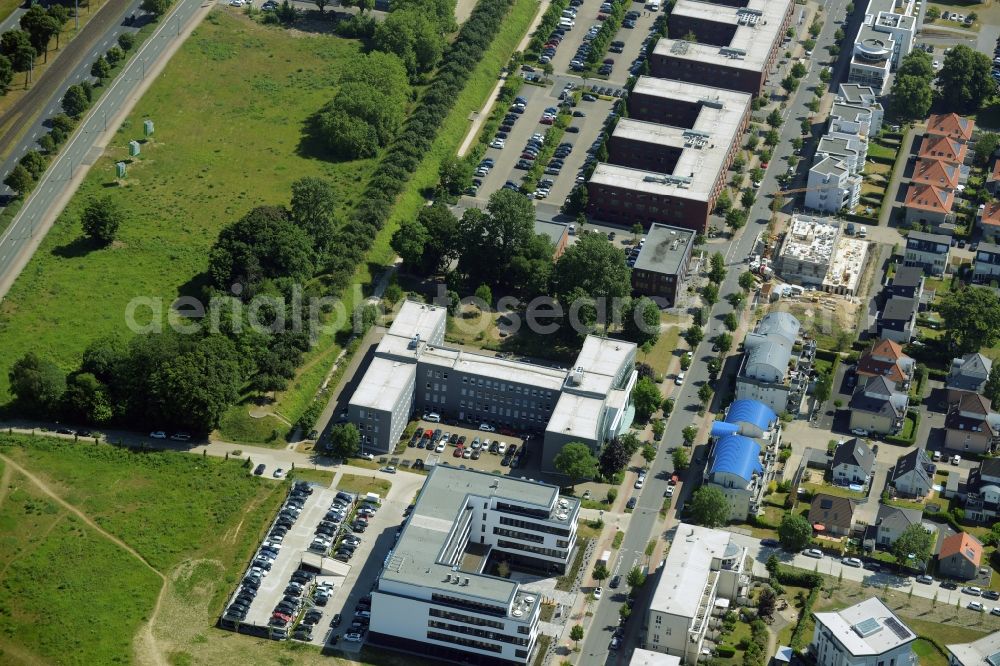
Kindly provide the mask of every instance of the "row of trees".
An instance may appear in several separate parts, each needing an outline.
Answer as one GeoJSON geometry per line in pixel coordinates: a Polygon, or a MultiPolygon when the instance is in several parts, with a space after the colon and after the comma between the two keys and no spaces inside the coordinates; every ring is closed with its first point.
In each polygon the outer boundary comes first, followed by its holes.
{"type": "Polygon", "coordinates": [[[0,35],[0,94],[7,93],[15,72],[25,72],[27,82],[27,74],[33,66],[35,59],[41,56],[47,60],[48,45],[55,36],[57,43],[55,48],[59,49],[59,37],[62,29],[70,17],[70,11],[64,5],[52,4],[47,9],[35,3],[21,17],[19,23],[20,29],[10,30],[0,35]]]}

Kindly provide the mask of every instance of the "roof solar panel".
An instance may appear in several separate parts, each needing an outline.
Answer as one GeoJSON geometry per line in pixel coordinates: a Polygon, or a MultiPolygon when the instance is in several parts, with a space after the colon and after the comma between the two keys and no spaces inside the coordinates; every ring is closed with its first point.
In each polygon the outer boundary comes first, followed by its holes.
{"type": "Polygon", "coordinates": [[[894,617],[887,617],[884,621],[885,623],[899,639],[903,640],[911,638],[913,635],[905,626],[894,617]]]}
{"type": "Polygon", "coordinates": [[[868,618],[859,622],[853,626],[854,630],[860,637],[865,638],[872,635],[880,630],[881,626],[875,618],[868,618]]]}

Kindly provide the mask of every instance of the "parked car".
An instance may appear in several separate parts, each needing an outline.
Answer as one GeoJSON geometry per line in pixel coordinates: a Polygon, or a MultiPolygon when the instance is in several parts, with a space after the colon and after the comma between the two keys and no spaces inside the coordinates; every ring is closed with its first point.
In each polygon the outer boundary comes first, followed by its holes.
{"type": "Polygon", "coordinates": [[[262,463],[256,467],[254,471],[254,475],[260,476],[264,474],[265,469],[265,465],[262,463]]]}
{"type": "Polygon", "coordinates": [[[633,509],[636,507],[637,503],[637,497],[634,496],[629,498],[627,502],[626,507],[628,509],[633,509]]]}
{"type": "Polygon", "coordinates": [[[982,595],[982,589],[976,586],[966,586],[961,589],[961,593],[973,596],[977,596],[977,597],[982,595]]]}
{"type": "Polygon", "coordinates": [[[933,577],[926,574],[916,576],[915,580],[920,583],[925,584],[933,584],[933,577]]]}
{"type": "Polygon", "coordinates": [[[821,559],[823,557],[823,553],[820,549],[811,548],[803,551],[803,555],[813,558],[817,559],[821,559]]]}
{"type": "Polygon", "coordinates": [[[761,546],[766,547],[778,547],[779,545],[778,540],[770,538],[766,538],[761,540],[761,546]]]}
{"type": "Polygon", "coordinates": [[[841,560],[843,565],[851,567],[858,568],[862,567],[863,563],[859,558],[851,557],[846,557],[841,560]]]}
{"type": "Polygon", "coordinates": [[[986,611],[984,605],[980,602],[973,601],[967,604],[967,608],[974,611],[982,612],[986,611]]]}

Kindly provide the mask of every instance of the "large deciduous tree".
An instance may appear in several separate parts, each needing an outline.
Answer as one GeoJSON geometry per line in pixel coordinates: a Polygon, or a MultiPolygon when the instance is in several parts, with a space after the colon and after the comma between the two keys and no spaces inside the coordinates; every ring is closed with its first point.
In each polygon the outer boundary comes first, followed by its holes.
{"type": "Polygon", "coordinates": [[[110,245],[115,239],[119,229],[125,219],[125,211],[111,195],[101,197],[90,200],[86,205],[81,215],[81,225],[85,234],[93,240],[104,245],[110,245]]]}
{"type": "Polygon", "coordinates": [[[637,381],[632,393],[632,399],[635,406],[636,418],[641,422],[646,422],[659,407],[662,400],[662,396],[656,383],[647,377],[643,377],[637,381]]]}
{"type": "Polygon", "coordinates": [[[655,343],[659,336],[660,330],[660,310],[656,303],[647,297],[642,297],[632,301],[632,307],[623,312],[623,335],[629,340],[635,342],[640,346],[648,342],[655,343]]]}
{"type": "Polygon", "coordinates": [[[929,81],[916,76],[907,75],[901,76],[897,75],[891,90],[892,107],[900,117],[910,120],[926,117],[933,100],[933,91],[929,81]]]}
{"type": "Polygon", "coordinates": [[[938,311],[943,320],[946,333],[945,339],[956,354],[961,355],[993,346],[1000,337],[1000,298],[990,289],[978,287],[967,287],[949,293],[939,305],[938,311]]]}
{"type": "Polygon", "coordinates": [[[568,442],[553,459],[553,464],[556,470],[568,477],[572,486],[582,479],[593,478],[598,473],[598,461],[592,454],[589,447],[581,442],[568,442]]]}
{"type": "Polygon", "coordinates": [[[328,180],[314,177],[304,177],[292,183],[292,193],[290,205],[291,219],[311,237],[318,255],[325,256],[336,229],[335,218],[337,199],[334,189],[328,180]]]}
{"type": "Polygon", "coordinates": [[[937,76],[942,98],[950,109],[960,112],[975,112],[980,108],[984,100],[996,91],[996,85],[991,76],[992,63],[989,56],[960,43],[946,55],[942,66],[937,76]]]}
{"type": "Polygon", "coordinates": [[[553,274],[553,288],[557,297],[566,305],[571,303],[575,294],[581,293],[596,301],[602,316],[612,321],[619,316],[616,310],[631,291],[630,272],[625,262],[623,251],[610,244],[598,234],[586,234],[576,243],[567,249],[556,265],[553,274]]]}
{"type": "Polygon", "coordinates": [[[358,428],[352,423],[334,425],[330,431],[328,449],[331,455],[345,459],[356,456],[359,450],[360,444],[360,434],[358,428]]]}
{"type": "Polygon", "coordinates": [[[44,417],[52,417],[66,388],[66,374],[50,360],[43,358],[31,351],[13,363],[8,375],[10,386],[10,392],[15,396],[18,409],[29,415],[44,417]]]}
{"type": "Polygon", "coordinates": [[[786,513],[782,518],[781,522],[778,528],[779,539],[783,547],[788,550],[796,553],[806,547],[812,536],[812,527],[808,520],[800,515],[792,513],[786,513]]]}
{"type": "Polygon", "coordinates": [[[934,535],[921,524],[917,523],[907,527],[892,545],[892,553],[898,564],[914,567],[922,570],[930,555],[935,541],[934,535]]]}
{"type": "Polygon", "coordinates": [[[692,518],[697,524],[708,527],[719,527],[724,525],[729,521],[730,508],[725,496],[718,487],[705,485],[698,488],[694,493],[690,502],[690,507],[692,518]]]}

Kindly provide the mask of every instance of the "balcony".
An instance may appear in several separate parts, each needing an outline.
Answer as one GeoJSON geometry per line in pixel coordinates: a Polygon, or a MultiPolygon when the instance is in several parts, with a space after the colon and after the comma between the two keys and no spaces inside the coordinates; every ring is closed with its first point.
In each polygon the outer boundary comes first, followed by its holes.
{"type": "Polygon", "coordinates": [[[721,571],[715,570],[710,572],[709,576],[699,601],[698,609],[692,623],[690,632],[698,637],[698,641],[702,637],[707,626],[707,621],[711,615],[712,607],[715,597],[715,588],[721,571]]]}

